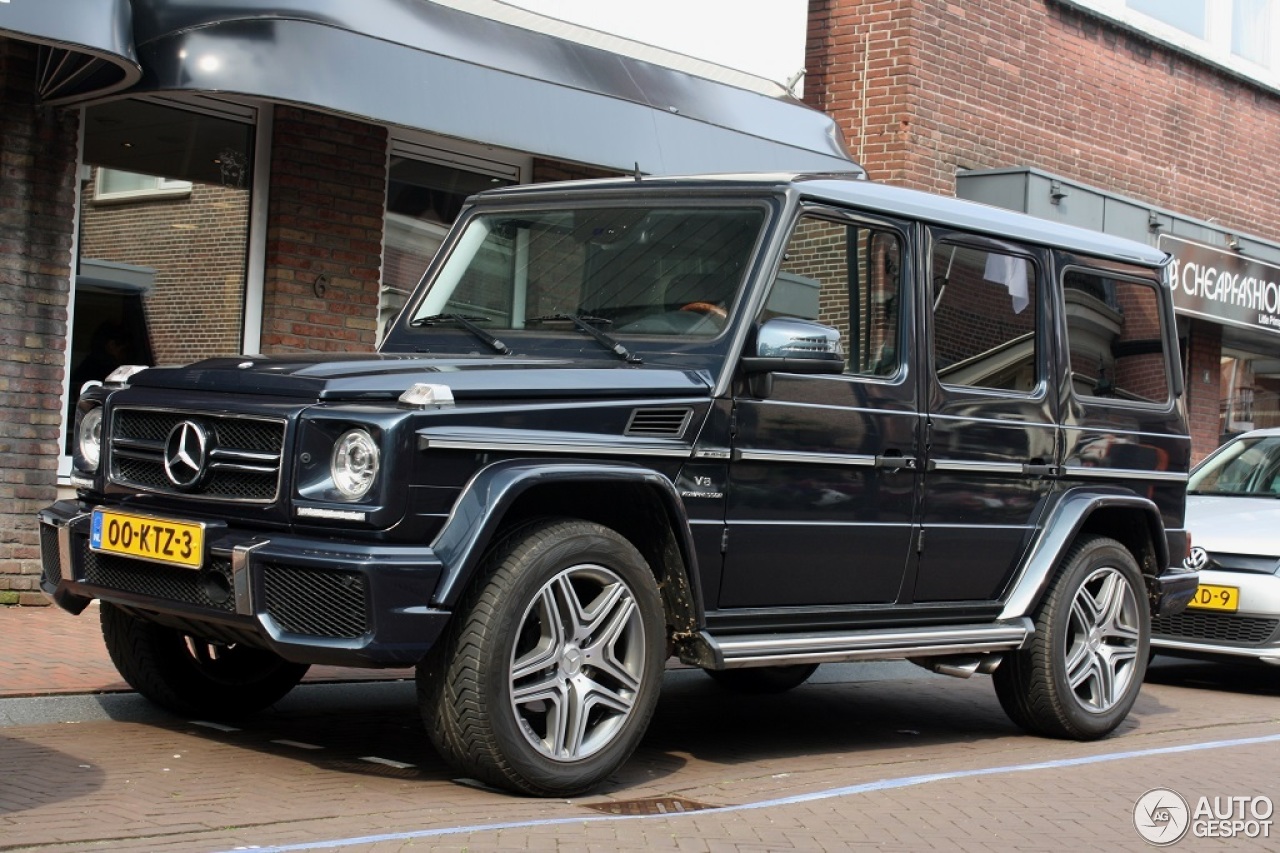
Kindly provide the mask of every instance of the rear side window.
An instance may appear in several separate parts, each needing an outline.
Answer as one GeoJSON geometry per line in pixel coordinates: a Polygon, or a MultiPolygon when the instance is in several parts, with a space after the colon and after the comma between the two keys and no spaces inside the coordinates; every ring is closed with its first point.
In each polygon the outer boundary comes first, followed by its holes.
{"type": "Polygon", "coordinates": [[[946,242],[936,245],[931,261],[935,372],[943,385],[1030,393],[1039,383],[1036,333],[1038,310],[1035,265],[1028,257],[946,242]]]}
{"type": "Polygon", "coordinates": [[[1156,282],[1111,276],[1072,268],[1063,275],[1072,386],[1077,396],[1129,402],[1165,405],[1172,399],[1168,371],[1169,360],[1160,320],[1160,305],[1156,282]]]}

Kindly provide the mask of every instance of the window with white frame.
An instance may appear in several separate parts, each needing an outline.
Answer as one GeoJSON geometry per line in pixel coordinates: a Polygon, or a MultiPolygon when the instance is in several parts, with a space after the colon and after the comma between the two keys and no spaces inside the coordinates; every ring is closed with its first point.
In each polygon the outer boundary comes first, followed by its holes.
{"type": "Polygon", "coordinates": [[[189,195],[192,189],[192,183],[188,181],[109,168],[98,168],[94,188],[94,201],[130,200],[149,197],[189,195]]]}
{"type": "Polygon", "coordinates": [[[1059,0],[1115,20],[1122,25],[1274,89],[1280,89],[1280,10],[1275,9],[1280,0],[1059,0]]]}

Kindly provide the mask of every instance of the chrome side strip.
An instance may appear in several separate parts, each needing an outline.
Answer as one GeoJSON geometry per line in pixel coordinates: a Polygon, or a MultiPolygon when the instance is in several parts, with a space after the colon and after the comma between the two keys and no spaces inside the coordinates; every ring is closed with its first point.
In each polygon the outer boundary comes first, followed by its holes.
{"type": "Polygon", "coordinates": [[[1066,466],[1063,469],[1063,478],[1097,480],[1126,479],[1149,480],[1178,483],[1187,483],[1188,475],[1184,472],[1110,468],[1102,467],[1066,466]]]}
{"type": "Polygon", "coordinates": [[[453,438],[419,434],[419,449],[438,449],[486,452],[513,452],[639,456],[650,457],[688,458],[693,454],[689,446],[674,447],[656,446],[632,443],[584,440],[580,442],[515,440],[502,437],[453,438]]]}
{"type": "Polygon", "coordinates": [[[929,462],[932,471],[962,473],[1003,474],[1023,475],[1024,470],[1023,463],[956,460],[938,460],[929,462]]]}
{"type": "Polygon", "coordinates": [[[736,458],[743,461],[781,462],[783,463],[833,465],[855,467],[875,467],[876,457],[872,455],[853,454],[811,453],[791,451],[768,451],[744,449],[736,453],[736,458]]]}
{"type": "Polygon", "coordinates": [[[711,668],[726,669],[765,665],[816,663],[861,660],[892,660],[948,654],[992,652],[1021,648],[1035,631],[1030,619],[1024,618],[1001,623],[934,627],[919,629],[879,629],[855,632],[822,632],[787,634],[767,634],[715,637],[704,631],[699,635],[700,659],[688,662],[711,668]]]}

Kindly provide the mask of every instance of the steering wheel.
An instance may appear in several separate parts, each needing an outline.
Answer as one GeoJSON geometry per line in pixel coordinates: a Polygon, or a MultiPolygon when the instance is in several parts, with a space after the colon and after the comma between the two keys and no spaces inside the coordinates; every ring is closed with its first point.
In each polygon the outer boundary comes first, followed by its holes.
{"type": "Polygon", "coordinates": [[[684,311],[700,313],[706,315],[713,315],[723,319],[727,319],[727,311],[722,307],[713,303],[700,301],[695,301],[682,306],[679,310],[684,311]]]}

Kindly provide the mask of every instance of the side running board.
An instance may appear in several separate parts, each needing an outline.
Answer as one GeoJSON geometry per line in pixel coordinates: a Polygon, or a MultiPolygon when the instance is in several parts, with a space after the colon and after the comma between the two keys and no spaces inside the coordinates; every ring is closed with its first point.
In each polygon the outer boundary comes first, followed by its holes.
{"type": "Polygon", "coordinates": [[[903,629],[878,629],[862,631],[818,632],[783,634],[775,633],[714,636],[703,630],[681,650],[681,659],[686,663],[709,669],[727,669],[763,666],[866,660],[893,660],[1004,651],[1021,648],[1035,631],[1031,619],[1021,618],[1002,622],[903,629]]]}

